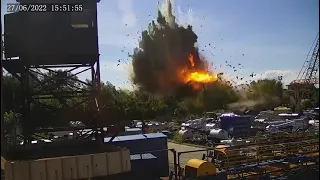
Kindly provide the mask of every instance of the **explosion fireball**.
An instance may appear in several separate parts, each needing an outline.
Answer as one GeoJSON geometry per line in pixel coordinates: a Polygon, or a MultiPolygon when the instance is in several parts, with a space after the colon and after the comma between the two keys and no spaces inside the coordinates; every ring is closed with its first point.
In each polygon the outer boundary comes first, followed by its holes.
{"type": "MultiPolygon", "coordinates": [[[[202,84],[211,83],[212,83],[218,80],[218,76],[211,73],[204,71],[206,70],[193,69],[189,70],[187,69],[183,69],[181,72],[182,77],[185,83],[190,83],[193,88],[197,90],[197,89],[201,88],[202,84]]],[[[188,59],[192,68],[196,67],[195,66],[194,58],[192,54],[189,54],[188,59]]]]}
{"type": "Polygon", "coordinates": [[[192,26],[183,27],[175,22],[175,18],[172,12],[172,6],[169,0],[167,0],[165,12],[158,11],[158,15],[157,20],[150,23],[148,30],[143,31],[139,44],[139,48],[135,48],[132,58],[133,73],[132,82],[141,89],[151,93],[172,94],[180,94],[180,90],[187,87],[193,91],[197,91],[207,83],[212,83],[218,80],[218,76],[208,71],[208,65],[199,54],[199,50],[196,46],[197,40],[197,36],[192,29],[192,26]]]}

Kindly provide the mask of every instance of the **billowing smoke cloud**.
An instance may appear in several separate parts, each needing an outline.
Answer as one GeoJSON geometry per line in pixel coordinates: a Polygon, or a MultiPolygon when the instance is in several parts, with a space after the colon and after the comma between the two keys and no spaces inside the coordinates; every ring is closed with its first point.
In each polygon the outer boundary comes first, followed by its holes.
{"type": "Polygon", "coordinates": [[[132,61],[133,71],[132,82],[141,89],[151,93],[172,94],[176,94],[181,89],[186,89],[186,82],[182,80],[180,70],[184,68],[193,68],[203,70],[207,69],[207,64],[202,59],[196,46],[197,40],[197,36],[190,25],[186,27],[184,27],[176,23],[175,18],[172,12],[172,6],[169,0],[165,11],[158,11],[158,15],[157,20],[150,23],[148,30],[142,31],[142,37],[139,43],[139,48],[136,48],[132,56],[132,61]],[[190,64],[188,57],[191,53],[193,55],[194,67],[190,64]]]}

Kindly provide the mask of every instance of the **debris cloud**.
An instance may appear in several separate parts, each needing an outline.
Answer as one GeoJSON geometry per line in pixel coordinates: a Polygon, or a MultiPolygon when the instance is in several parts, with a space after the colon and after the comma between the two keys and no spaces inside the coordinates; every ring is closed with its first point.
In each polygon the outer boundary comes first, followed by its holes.
{"type": "Polygon", "coordinates": [[[158,10],[158,15],[157,19],[149,24],[148,30],[143,31],[139,45],[139,47],[134,49],[132,57],[133,74],[131,79],[134,84],[141,89],[151,93],[158,93],[167,95],[176,94],[182,89],[186,89],[187,86],[193,91],[197,91],[207,83],[212,83],[218,80],[218,76],[209,71],[208,65],[204,59],[200,56],[199,51],[196,45],[198,38],[191,25],[185,27],[176,23],[172,10],[172,3],[168,0],[166,2],[166,9],[162,11],[158,10]]]}

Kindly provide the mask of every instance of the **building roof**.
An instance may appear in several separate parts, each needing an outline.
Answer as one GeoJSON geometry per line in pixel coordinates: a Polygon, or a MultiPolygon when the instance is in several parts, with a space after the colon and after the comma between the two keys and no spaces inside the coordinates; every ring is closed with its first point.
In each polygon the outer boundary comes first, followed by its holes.
{"type": "MultiPolygon", "coordinates": [[[[146,134],[130,135],[122,136],[118,136],[114,138],[113,142],[128,141],[149,139],[158,138],[166,138],[167,136],[162,133],[148,133],[150,134],[146,134]]],[[[104,137],[104,142],[108,142],[111,138],[112,137],[106,137],[105,139],[104,137]]]]}
{"type": "Polygon", "coordinates": [[[143,154],[136,154],[130,155],[130,159],[133,160],[149,159],[156,159],[158,158],[150,153],[145,153],[143,154]]]}

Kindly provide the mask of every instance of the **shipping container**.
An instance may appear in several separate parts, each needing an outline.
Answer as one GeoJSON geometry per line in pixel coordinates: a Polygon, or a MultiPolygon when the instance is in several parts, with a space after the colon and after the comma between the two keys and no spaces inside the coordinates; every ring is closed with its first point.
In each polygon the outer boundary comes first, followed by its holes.
{"type": "MultiPolygon", "coordinates": [[[[111,142],[112,144],[113,145],[121,147],[125,147],[130,150],[130,154],[132,155],[145,154],[150,154],[156,158],[134,162],[133,161],[134,165],[131,167],[134,169],[138,169],[145,166],[146,170],[148,167],[148,163],[152,161],[154,161],[154,165],[153,166],[154,168],[158,168],[157,172],[159,176],[168,176],[169,170],[168,153],[167,136],[162,133],[152,133],[148,134],[131,135],[125,136],[118,136],[111,142]],[[134,166],[139,166],[139,168],[133,167],[134,166]]],[[[103,140],[106,142],[110,142],[108,141],[112,138],[108,137],[103,140]]]]}
{"type": "Polygon", "coordinates": [[[163,167],[159,167],[155,168],[155,164],[156,166],[158,163],[158,158],[150,153],[144,153],[142,154],[137,154],[131,155],[131,165],[133,169],[131,169],[134,174],[144,174],[144,176],[153,176],[156,174],[161,174],[162,168],[163,167]],[[159,171],[160,169],[160,173],[159,171]]]}

